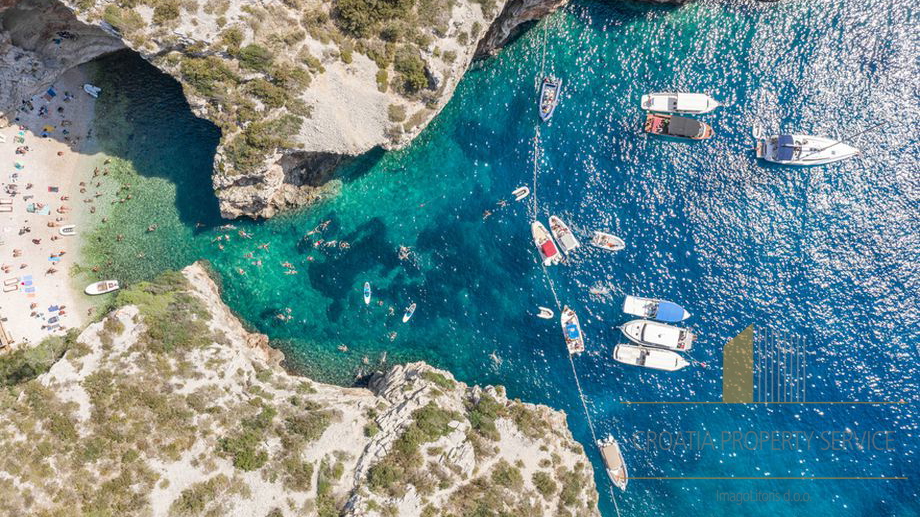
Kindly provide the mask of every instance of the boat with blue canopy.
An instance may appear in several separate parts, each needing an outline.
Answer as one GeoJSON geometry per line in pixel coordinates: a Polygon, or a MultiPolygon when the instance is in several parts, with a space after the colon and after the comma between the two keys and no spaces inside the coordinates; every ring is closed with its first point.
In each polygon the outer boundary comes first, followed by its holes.
{"type": "Polygon", "coordinates": [[[579,321],[575,312],[567,306],[564,306],[561,315],[561,324],[567,348],[570,354],[582,353],[585,349],[584,340],[579,321]]]}
{"type": "Polygon", "coordinates": [[[679,322],[689,318],[692,315],[681,306],[675,303],[662,300],[633,296],[626,296],[623,306],[623,313],[665,322],[679,322]]]}

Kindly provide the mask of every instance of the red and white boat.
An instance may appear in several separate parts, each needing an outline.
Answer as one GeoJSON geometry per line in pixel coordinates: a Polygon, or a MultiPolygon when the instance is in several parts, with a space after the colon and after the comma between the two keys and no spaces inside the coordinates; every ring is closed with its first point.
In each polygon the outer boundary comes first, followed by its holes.
{"type": "Polygon", "coordinates": [[[548,266],[557,264],[562,260],[562,256],[550,234],[542,223],[534,221],[531,226],[533,239],[543,258],[543,263],[548,266]]]}

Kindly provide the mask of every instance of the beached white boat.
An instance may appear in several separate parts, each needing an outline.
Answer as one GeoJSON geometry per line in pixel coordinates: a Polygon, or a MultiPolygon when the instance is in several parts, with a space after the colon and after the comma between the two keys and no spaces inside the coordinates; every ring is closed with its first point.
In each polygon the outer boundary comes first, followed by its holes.
{"type": "Polygon", "coordinates": [[[562,80],[552,76],[544,78],[542,83],[540,92],[539,113],[540,118],[545,122],[551,118],[555,109],[558,104],[562,80]]]}
{"type": "Polygon", "coordinates": [[[75,229],[75,225],[67,225],[60,228],[59,229],[59,234],[63,236],[72,236],[76,234],[75,229]]]}
{"type": "Polygon", "coordinates": [[[549,217],[550,229],[553,236],[558,242],[564,253],[569,254],[574,250],[580,246],[580,244],[570,229],[559,217],[553,215],[549,217]]]}
{"type": "Polygon", "coordinates": [[[94,283],[87,286],[84,291],[86,295],[99,295],[109,293],[117,290],[120,288],[118,280],[105,280],[94,283]]]}
{"type": "Polygon", "coordinates": [[[582,353],[585,349],[584,340],[578,318],[574,311],[567,306],[564,306],[561,316],[561,324],[567,348],[570,354],[582,353]]]}
{"type": "Polygon", "coordinates": [[[554,317],[554,312],[549,308],[540,306],[538,307],[539,313],[538,311],[537,317],[544,319],[550,319],[554,317]]]}
{"type": "Polygon", "coordinates": [[[530,193],[530,189],[525,186],[521,186],[514,190],[512,193],[516,201],[521,201],[527,197],[530,193]]]}
{"type": "Polygon", "coordinates": [[[756,157],[770,162],[787,165],[806,166],[823,165],[850,158],[858,154],[859,149],[829,138],[809,135],[794,135],[786,134],[774,136],[764,137],[759,130],[755,130],[755,138],[757,138],[756,157]]]}
{"type": "Polygon", "coordinates": [[[618,251],[624,249],[626,245],[624,241],[615,235],[599,231],[594,231],[591,242],[592,245],[610,251],[618,251]]]}
{"type": "Polygon", "coordinates": [[[98,98],[98,96],[101,92],[101,88],[88,83],[83,85],[84,91],[88,94],[94,98],[98,98]]]}
{"type": "Polygon", "coordinates": [[[531,227],[533,239],[543,258],[543,263],[548,266],[557,264],[562,260],[562,256],[555,244],[550,234],[543,225],[538,221],[534,221],[531,227]]]}
{"type": "Polygon", "coordinates": [[[672,326],[648,320],[633,320],[623,325],[621,329],[625,336],[637,344],[659,347],[680,351],[690,351],[695,337],[693,333],[686,329],[672,326]]]}
{"type": "Polygon", "coordinates": [[[363,298],[364,302],[366,305],[370,303],[371,299],[371,287],[368,281],[364,283],[363,292],[363,298]]]}
{"type": "Polygon", "coordinates": [[[626,296],[623,307],[624,313],[644,318],[648,318],[666,322],[679,322],[688,318],[692,315],[679,305],[672,302],[648,298],[633,296],[626,296]]]}
{"type": "Polygon", "coordinates": [[[414,313],[416,309],[417,305],[416,303],[412,303],[405,311],[402,320],[403,324],[404,323],[408,322],[414,314],[414,313]]]}
{"type": "Polygon", "coordinates": [[[721,105],[720,103],[708,95],[696,93],[664,92],[662,93],[653,93],[642,96],[641,101],[642,108],[649,111],[684,114],[704,114],[712,111],[721,105]]]}
{"type": "Polygon", "coordinates": [[[608,474],[613,484],[625,492],[628,482],[628,474],[625,462],[619,444],[611,435],[606,438],[598,441],[597,445],[599,449],[608,474]]]}
{"type": "Polygon", "coordinates": [[[619,344],[614,348],[613,358],[617,361],[621,363],[666,371],[676,371],[686,367],[689,363],[684,357],[674,351],[629,344],[619,344]]]}

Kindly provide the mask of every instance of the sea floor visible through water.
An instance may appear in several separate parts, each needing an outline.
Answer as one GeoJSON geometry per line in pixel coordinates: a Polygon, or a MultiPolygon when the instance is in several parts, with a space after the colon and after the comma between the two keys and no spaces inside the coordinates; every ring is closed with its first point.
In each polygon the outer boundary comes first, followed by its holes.
{"type": "MultiPolygon", "coordinates": [[[[584,445],[595,469],[603,515],[918,515],[916,412],[920,331],[920,229],[917,136],[910,122],[918,120],[916,9],[898,0],[779,2],[704,1],[676,8],[629,2],[575,2],[534,26],[498,55],[473,67],[439,117],[405,151],[369,153],[341,166],[339,194],[319,204],[262,222],[232,221],[237,228],[223,231],[209,176],[219,132],[191,114],[178,85],[129,52],[104,57],[95,64],[103,92],[97,108],[97,138],[117,181],[130,185],[131,200],[110,207],[107,223],[90,236],[82,265],[130,284],[205,258],[218,275],[229,306],[286,352],[291,367],[319,380],[345,384],[380,364],[421,359],[450,370],[463,382],[504,385],[511,396],[565,410],[575,437],[584,445]],[[808,367],[802,381],[810,401],[903,401],[907,404],[791,404],[785,405],[625,404],[629,401],[718,401],[722,396],[722,346],[749,325],[803,348],[808,367]],[[678,301],[694,315],[684,323],[700,336],[691,353],[692,366],[672,374],[619,365],[610,357],[627,317],[619,310],[626,293],[678,301]],[[688,144],[642,134],[641,94],[670,89],[707,92],[727,105],[701,118],[715,127],[714,140],[688,144]],[[854,160],[812,169],[774,167],[754,160],[752,126],[771,132],[792,131],[838,137],[863,150],[854,160]],[[627,250],[614,254],[584,246],[564,265],[542,270],[528,230],[534,215],[544,222],[551,213],[562,216],[585,242],[593,229],[606,229],[627,241],[627,250]],[[573,364],[596,435],[620,438],[632,479],[627,492],[611,495],[573,375],[573,364]],[[537,305],[558,308],[554,295],[580,314],[588,351],[569,363],[558,322],[535,319],[537,305]],[[538,125],[535,98],[539,77],[550,72],[564,79],[562,101],[550,123],[538,125]],[[889,437],[887,451],[866,442],[840,450],[822,449],[821,432],[889,437]],[[752,440],[785,432],[814,439],[786,444],[752,440]],[[528,185],[535,196],[521,203],[510,201],[512,189],[528,185]],[[419,307],[409,323],[400,322],[404,308],[414,302],[419,307]],[[374,290],[369,307],[361,299],[365,280],[374,290]]],[[[765,372],[757,371],[756,397],[772,396],[765,372]]]]}

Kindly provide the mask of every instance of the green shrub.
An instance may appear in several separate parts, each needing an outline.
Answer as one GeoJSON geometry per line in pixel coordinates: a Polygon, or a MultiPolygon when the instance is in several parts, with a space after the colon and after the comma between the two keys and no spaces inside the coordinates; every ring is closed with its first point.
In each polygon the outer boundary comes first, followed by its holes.
{"type": "Polygon", "coordinates": [[[523,486],[523,477],[519,469],[511,465],[502,458],[495,466],[490,476],[493,483],[500,486],[514,490],[520,490],[523,486]]]}
{"type": "Polygon", "coordinates": [[[41,341],[38,345],[26,348],[22,348],[0,355],[0,385],[7,386],[24,382],[32,379],[48,371],[65,353],[74,344],[79,332],[75,329],[71,329],[64,337],[58,336],[50,336],[41,341]]]}
{"type": "Polygon", "coordinates": [[[471,402],[467,404],[468,418],[473,429],[481,436],[494,441],[501,438],[495,425],[495,419],[505,414],[505,407],[487,394],[483,393],[478,402],[474,404],[471,402]]]}
{"type": "Polygon", "coordinates": [[[428,381],[433,383],[439,387],[446,390],[452,390],[455,386],[455,382],[451,380],[442,374],[437,372],[431,371],[426,371],[421,374],[422,378],[428,381]]]}
{"type": "Polygon", "coordinates": [[[376,79],[378,90],[383,93],[386,93],[388,86],[388,72],[384,69],[379,69],[376,74],[376,79]]]}
{"type": "Polygon", "coordinates": [[[532,482],[536,488],[545,499],[549,499],[557,490],[557,485],[550,475],[550,474],[544,471],[535,471],[532,477],[532,482]]]}
{"type": "Polygon", "coordinates": [[[405,106],[396,104],[392,104],[388,106],[388,117],[390,121],[396,123],[404,121],[406,118],[406,111],[405,106]]]}
{"type": "Polygon", "coordinates": [[[152,20],[154,24],[162,24],[179,18],[180,12],[178,1],[174,0],[160,0],[154,8],[152,20]]]}
{"type": "Polygon", "coordinates": [[[266,80],[262,79],[256,79],[246,84],[246,91],[250,94],[261,100],[263,104],[269,108],[278,108],[284,106],[287,100],[288,95],[286,90],[277,86],[266,80]]]}
{"type": "Polygon", "coordinates": [[[401,74],[406,90],[411,93],[416,92],[428,86],[428,78],[425,72],[425,65],[418,53],[416,48],[406,45],[399,48],[395,55],[394,64],[394,69],[401,74]]]}
{"type": "Polygon", "coordinates": [[[457,39],[458,43],[465,46],[469,43],[469,34],[466,32],[462,32],[458,34],[457,39]]]}
{"type": "Polygon", "coordinates": [[[286,489],[306,492],[310,490],[312,486],[312,478],[314,469],[313,464],[302,461],[296,458],[287,458],[282,462],[283,473],[282,482],[286,489]]]}
{"type": "Polygon", "coordinates": [[[220,35],[220,41],[230,55],[235,55],[239,52],[244,36],[242,29],[235,26],[225,29],[220,35]]]}
{"type": "Polygon", "coordinates": [[[177,516],[188,516],[201,515],[207,507],[208,503],[217,499],[218,495],[228,487],[229,481],[227,477],[221,473],[205,481],[196,483],[181,492],[180,496],[170,505],[170,514],[177,516]]]}
{"type": "Polygon", "coordinates": [[[225,147],[225,155],[238,172],[250,171],[261,165],[266,155],[278,148],[295,146],[290,140],[289,135],[298,132],[303,122],[302,118],[292,115],[286,115],[275,120],[254,122],[250,124],[225,147]]]}
{"type": "Polygon", "coordinates": [[[240,49],[238,57],[241,66],[247,69],[264,72],[268,72],[271,67],[274,57],[272,53],[266,48],[256,44],[250,44],[240,49]]]}
{"type": "Polygon", "coordinates": [[[129,34],[144,26],[144,20],[137,12],[129,8],[121,8],[114,4],[108,4],[103,13],[103,20],[113,26],[124,34],[129,34]]]}
{"type": "Polygon", "coordinates": [[[374,27],[384,20],[405,19],[409,14],[416,0],[338,0],[336,4],[335,17],[337,23],[344,31],[360,37],[369,37],[374,27]]]}
{"type": "Polygon", "coordinates": [[[327,411],[312,411],[308,413],[290,416],[286,420],[286,427],[288,432],[302,437],[308,441],[313,441],[319,438],[329,426],[331,422],[327,411]]]}
{"type": "Polygon", "coordinates": [[[443,52],[442,57],[443,60],[448,63],[452,63],[456,60],[457,56],[457,55],[456,51],[450,50],[451,51],[447,51],[443,52]]]}
{"type": "Polygon", "coordinates": [[[229,437],[221,438],[219,442],[220,451],[231,456],[235,467],[245,471],[259,470],[268,460],[268,456],[266,451],[260,447],[262,441],[262,434],[253,429],[247,429],[229,437]]]}
{"type": "Polygon", "coordinates": [[[220,58],[213,56],[202,58],[183,58],[180,67],[180,73],[183,80],[201,94],[210,97],[227,90],[227,83],[236,83],[239,79],[224,63],[220,58]]]}

